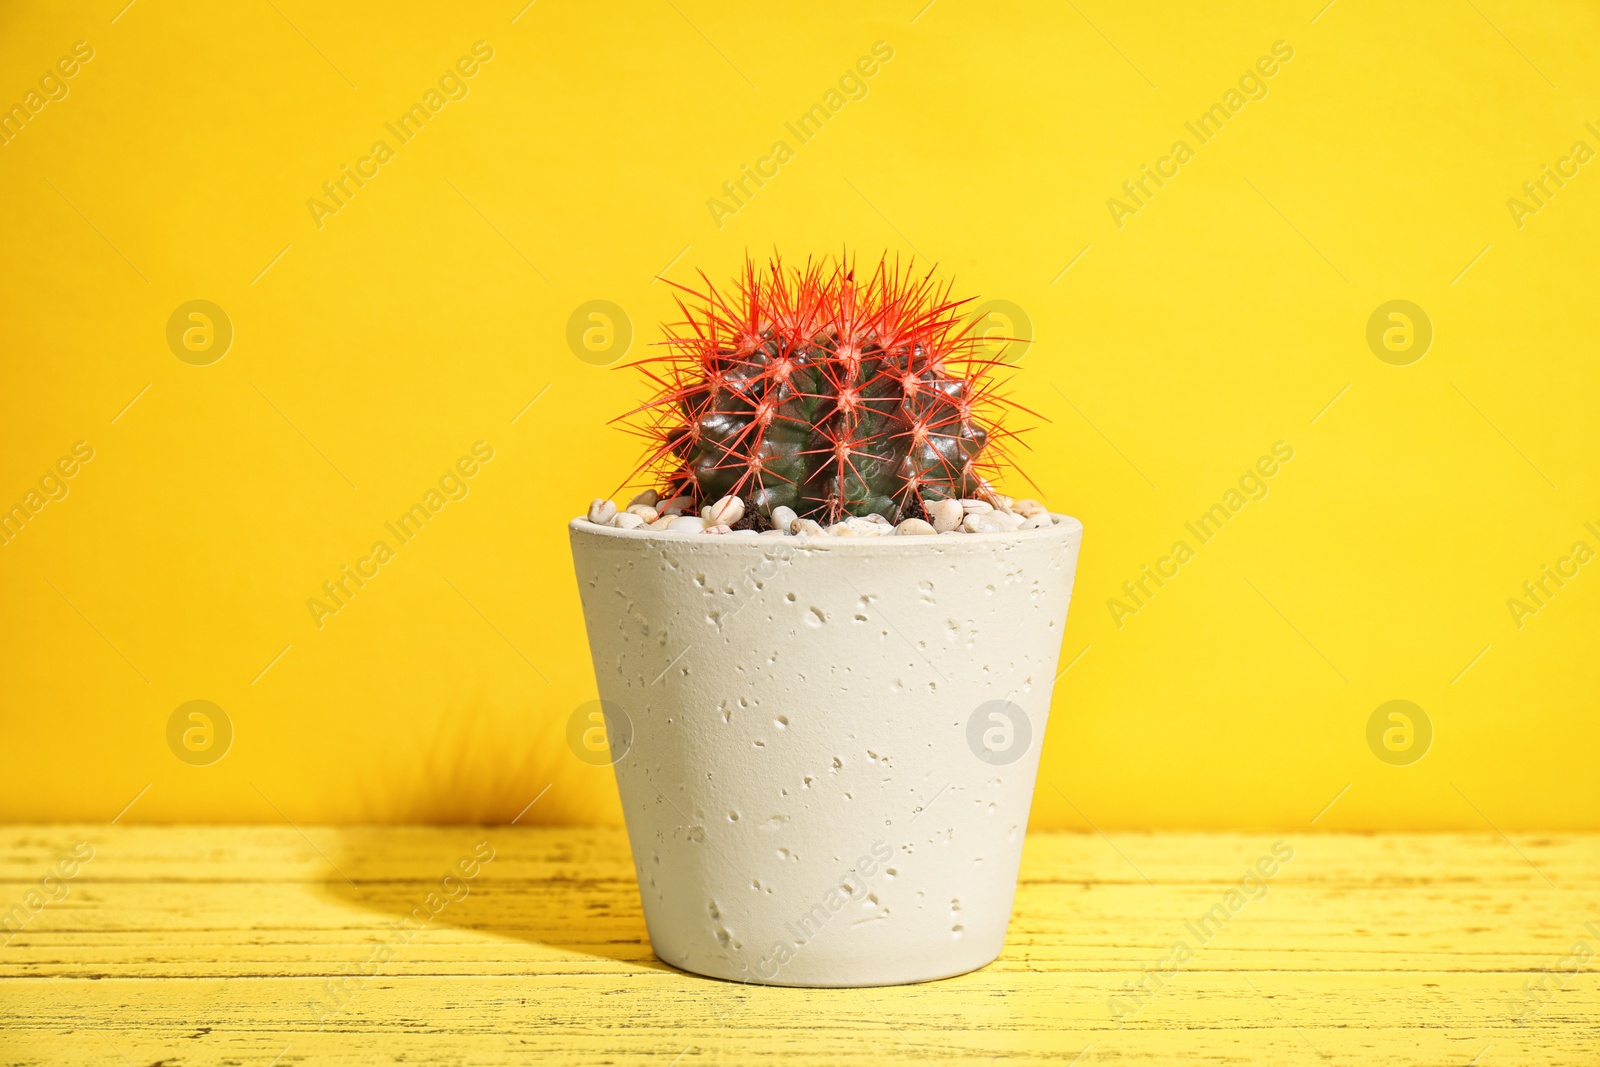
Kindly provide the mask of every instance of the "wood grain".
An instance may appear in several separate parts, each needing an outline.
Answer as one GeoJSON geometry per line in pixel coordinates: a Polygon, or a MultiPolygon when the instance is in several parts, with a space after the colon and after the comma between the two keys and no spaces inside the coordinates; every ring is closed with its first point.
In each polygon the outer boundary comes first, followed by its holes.
{"type": "Polygon", "coordinates": [[[1003,958],[980,972],[928,985],[860,990],[799,990],[738,985],[685,975],[655,960],[645,935],[625,835],[614,830],[485,828],[403,829],[48,827],[0,828],[0,909],[24,908],[0,954],[0,1056],[6,1064],[659,1064],[1053,1064],[1600,1064],[1600,836],[1572,836],[1137,834],[1032,834],[1003,958]],[[1275,872],[1202,943],[1193,927],[1282,839],[1295,854],[1275,872]],[[96,850],[58,899],[29,916],[28,897],[53,866],[81,840],[96,850]],[[472,879],[444,888],[440,880],[485,841],[495,854],[472,879]],[[1181,938],[1194,955],[1162,969],[1181,938]],[[1548,992],[1533,1002],[1523,984],[1537,979],[1548,992]],[[1147,994],[1132,1000],[1125,986],[1143,981],[1147,994]]]}

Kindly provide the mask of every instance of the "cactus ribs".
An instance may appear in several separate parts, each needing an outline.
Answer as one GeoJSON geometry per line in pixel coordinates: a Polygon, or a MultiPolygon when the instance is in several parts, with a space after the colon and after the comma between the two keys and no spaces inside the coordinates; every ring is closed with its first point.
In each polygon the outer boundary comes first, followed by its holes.
{"type": "Polygon", "coordinates": [[[683,321],[667,326],[666,353],[631,364],[651,379],[656,396],[620,419],[650,442],[633,480],[648,482],[665,497],[688,496],[696,507],[733,494],[750,504],[746,525],[770,529],[772,508],[784,506],[826,525],[851,516],[881,515],[891,523],[925,516],[925,505],[945,498],[994,499],[990,482],[1009,461],[1004,448],[1017,434],[1002,425],[1002,415],[1020,406],[998,394],[1000,363],[980,352],[947,285],[883,259],[863,282],[849,258],[786,269],[777,259],[763,272],[748,260],[732,294],[720,293],[702,273],[703,292],[677,285],[683,321]]]}

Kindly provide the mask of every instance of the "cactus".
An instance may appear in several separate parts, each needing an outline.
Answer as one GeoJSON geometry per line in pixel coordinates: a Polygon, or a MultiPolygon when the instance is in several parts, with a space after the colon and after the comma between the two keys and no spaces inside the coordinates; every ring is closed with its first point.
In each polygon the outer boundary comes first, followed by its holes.
{"type": "Polygon", "coordinates": [[[667,326],[666,354],[632,363],[649,377],[656,395],[624,418],[651,443],[635,476],[659,485],[665,497],[685,496],[696,506],[735,494],[748,504],[744,525],[768,529],[773,508],[783,506],[825,525],[874,512],[892,523],[924,516],[926,504],[949,498],[993,499],[989,483],[1002,463],[1002,441],[1015,435],[999,424],[1008,403],[996,393],[996,362],[979,354],[947,285],[882,260],[868,280],[861,282],[848,258],[833,263],[786,269],[776,260],[762,273],[748,260],[731,297],[719,292],[702,273],[703,292],[677,285],[683,322],[667,326]]]}

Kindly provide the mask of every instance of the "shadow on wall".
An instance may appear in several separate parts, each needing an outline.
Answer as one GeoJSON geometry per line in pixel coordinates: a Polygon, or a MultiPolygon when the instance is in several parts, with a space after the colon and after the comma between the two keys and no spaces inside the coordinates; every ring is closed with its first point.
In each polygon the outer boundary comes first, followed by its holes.
{"type": "Polygon", "coordinates": [[[575,761],[565,744],[564,721],[535,706],[512,712],[499,711],[481,696],[445,710],[430,736],[419,735],[411,747],[362,771],[357,785],[362,822],[392,825],[525,826],[616,822],[595,809],[594,782],[577,780],[603,773],[610,795],[615,795],[609,767],[593,768],[575,761]]]}

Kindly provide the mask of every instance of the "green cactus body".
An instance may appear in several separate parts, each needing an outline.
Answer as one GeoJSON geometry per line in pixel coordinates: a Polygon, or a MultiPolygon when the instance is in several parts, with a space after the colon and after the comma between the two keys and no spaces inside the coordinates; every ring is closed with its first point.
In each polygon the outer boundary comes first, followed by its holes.
{"type": "Polygon", "coordinates": [[[671,495],[685,495],[698,505],[736,494],[747,502],[746,525],[765,529],[779,505],[825,524],[875,513],[893,523],[924,515],[924,504],[948,497],[987,497],[995,421],[978,413],[995,405],[990,364],[974,356],[957,308],[928,276],[917,278],[882,265],[865,285],[842,262],[825,275],[820,267],[786,273],[777,263],[764,279],[749,265],[732,304],[713,289],[678,300],[686,315],[685,327],[668,339],[669,356],[640,363],[662,389],[643,409],[645,431],[657,443],[641,468],[671,495]]]}

